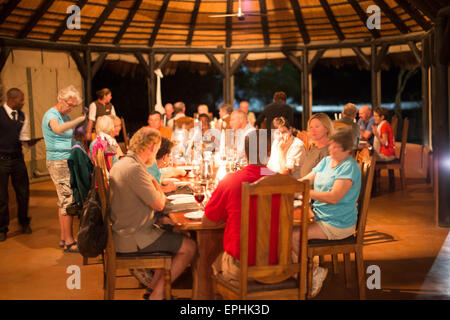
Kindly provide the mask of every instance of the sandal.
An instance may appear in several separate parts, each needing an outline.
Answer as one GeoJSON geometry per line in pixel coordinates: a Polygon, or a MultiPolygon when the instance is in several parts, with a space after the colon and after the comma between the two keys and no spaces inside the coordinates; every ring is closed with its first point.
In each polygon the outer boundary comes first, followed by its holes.
{"type": "Polygon", "coordinates": [[[59,248],[63,248],[62,249],[65,247],[65,240],[60,240],[59,244],[59,248]]]}
{"type": "Polygon", "coordinates": [[[64,250],[64,252],[77,253],[79,253],[79,251],[78,247],[77,247],[73,249],[72,248],[72,247],[77,245],[77,241],[74,241],[74,242],[70,244],[66,244],[64,250]]]}

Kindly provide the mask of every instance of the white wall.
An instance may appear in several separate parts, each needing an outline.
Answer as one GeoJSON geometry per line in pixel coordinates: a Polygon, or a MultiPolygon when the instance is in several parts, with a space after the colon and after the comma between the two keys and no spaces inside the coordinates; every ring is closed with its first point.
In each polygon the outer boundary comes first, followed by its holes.
{"type": "MultiPolygon", "coordinates": [[[[19,50],[13,49],[0,75],[2,82],[5,96],[8,89],[15,87],[23,91],[25,95],[25,104],[22,110],[33,120],[35,133],[31,132],[32,137],[42,137],[41,121],[45,112],[56,104],[57,92],[61,89],[71,84],[75,86],[83,96],[83,81],[74,62],[68,53],[41,51],[43,50],[19,50]],[[33,114],[30,114],[30,106],[31,102],[33,106],[33,114]],[[27,69],[29,74],[27,77],[27,69]]],[[[45,145],[42,140],[34,147],[36,150],[36,170],[40,173],[47,173],[45,162],[46,157],[45,152],[45,145]]],[[[28,148],[23,148],[26,163],[29,170],[29,175],[33,176],[30,170],[31,152],[28,148]]],[[[82,108],[78,108],[69,115],[73,118],[81,114],[82,108]]]]}

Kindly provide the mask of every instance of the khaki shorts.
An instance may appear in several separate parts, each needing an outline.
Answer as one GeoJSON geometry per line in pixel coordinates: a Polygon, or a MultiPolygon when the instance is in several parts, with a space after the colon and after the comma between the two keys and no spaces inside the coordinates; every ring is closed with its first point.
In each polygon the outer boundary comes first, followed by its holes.
{"type": "Polygon", "coordinates": [[[235,286],[237,286],[239,282],[240,269],[239,268],[239,261],[227,253],[223,252],[216,258],[212,265],[213,273],[215,275],[221,274],[221,275],[226,281],[235,286]]]}
{"type": "Polygon", "coordinates": [[[56,188],[58,199],[57,206],[61,208],[61,215],[67,215],[66,208],[74,202],[73,193],[72,189],[70,185],[70,172],[68,167],[67,160],[57,160],[53,161],[45,161],[51,178],[56,188]]]}
{"type": "Polygon", "coordinates": [[[337,228],[325,223],[321,221],[314,222],[318,225],[325,234],[327,236],[328,240],[338,240],[346,238],[350,236],[354,233],[355,229],[355,225],[351,227],[347,228],[337,228]]]}

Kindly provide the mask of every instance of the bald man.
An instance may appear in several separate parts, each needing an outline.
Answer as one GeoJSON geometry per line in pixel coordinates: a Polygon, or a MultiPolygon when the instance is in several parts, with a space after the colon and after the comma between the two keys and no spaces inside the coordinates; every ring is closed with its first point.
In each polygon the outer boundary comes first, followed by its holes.
{"type": "Polygon", "coordinates": [[[247,115],[243,110],[237,109],[232,112],[230,118],[230,126],[233,131],[234,139],[238,155],[238,161],[244,160],[245,156],[245,136],[249,134],[249,132],[255,130],[253,126],[249,123],[247,119],[247,115]]]}
{"type": "Polygon", "coordinates": [[[22,152],[22,145],[30,147],[38,141],[30,142],[30,127],[28,118],[25,113],[21,111],[24,105],[24,95],[22,91],[16,88],[11,88],[7,93],[7,99],[5,104],[0,107],[0,207],[0,242],[6,240],[9,223],[8,192],[8,181],[10,176],[16,196],[18,211],[18,217],[19,223],[22,227],[22,232],[29,234],[32,232],[30,226],[30,219],[28,215],[29,191],[29,179],[22,152]]]}
{"type": "Polygon", "coordinates": [[[246,101],[241,101],[240,104],[240,110],[241,110],[247,114],[247,119],[249,123],[250,123],[253,127],[256,120],[255,114],[253,112],[249,112],[249,103],[246,101]]]}
{"type": "Polygon", "coordinates": [[[373,119],[371,107],[367,105],[365,105],[359,108],[359,116],[358,125],[360,126],[360,130],[361,134],[359,138],[367,140],[372,146],[374,137],[373,138],[372,128],[375,124],[373,119]]]}

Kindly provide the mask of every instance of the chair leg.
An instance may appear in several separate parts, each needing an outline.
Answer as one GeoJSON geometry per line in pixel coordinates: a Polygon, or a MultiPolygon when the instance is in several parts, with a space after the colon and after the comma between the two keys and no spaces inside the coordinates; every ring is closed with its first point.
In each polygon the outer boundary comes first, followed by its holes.
{"type": "Polygon", "coordinates": [[[312,285],[313,275],[313,256],[309,256],[311,257],[308,257],[307,268],[307,297],[310,298],[311,296],[312,285]]]}
{"type": "Polygon", "coordinates": [[[325,257],[321,255],[320,257],[319,255],[319,265],[323,265],[325,260],[324,258],[325,257]]]}
{"type": "Polygon", "coordinates": [[[344,256],[344,260],[345,278],[346,288],[350,288],[351,267],[350,260],[350,255],[349,253],[345,253],[344,256]]]}
{"type": "Polygon", "coordinates": [[[115,269],[113,270],[109,270],[106,275],[106,286],[104,294],[104,299],[107,300],[113,300],[114,298],[115,285],[116,277],[116,271],[115,269]]]}
{"type": "Polygon", "coordinates": [[[83,257],[83,265],[88,265],[88,258],[87,257],[83,257]]]}
{"type": "Polygon", "coordinates": [[[338,256],[337,254],[333,254],[332,256],[333,272],[334,274],[338,274],[339,273],[338,262],[338,256]]]}
{"type": "Polygon", "coordinates": [[[402,190],[406,190],[406,179],[405,172],[404,168],[400,168],[399,170],[400,172],[401,186],[402,190]]]}
{"type": "Polygon", "coordinates": [[[357,269],[358,284],[359,290],[359,296],[361,300],[365,300],[366,298],[366,286],[365,281],[364,262],[363,257],[362,248],[358,248],[355,253],[355,257],[357,269]]]}
{"type": "Polygon", "coordinates": [[[389,188],[390,192],[394,192],[395,190],[395,174],[393,169],[389,169],[388,171],[389,175],[389,188]]]}
{"type": "Polygon", "coordinates": [[[170,268],[168,269],[164,269],[164,287],[165,299],[167,300],[171,300],[171,272],[170,268]]]}

